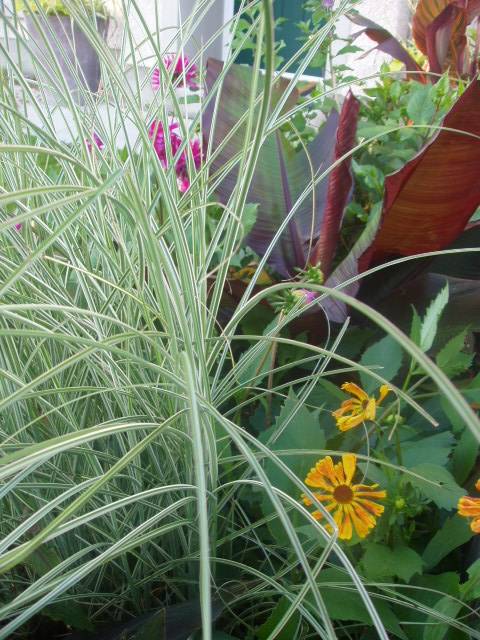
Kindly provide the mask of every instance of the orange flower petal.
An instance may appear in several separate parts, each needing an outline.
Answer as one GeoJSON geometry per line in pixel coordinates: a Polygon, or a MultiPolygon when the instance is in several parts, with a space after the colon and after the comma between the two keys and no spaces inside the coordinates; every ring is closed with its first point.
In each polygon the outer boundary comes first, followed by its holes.
{"type": "Polygon", "coordinates": [[[369,397],[367,393],[357,385],[354,383],[348,382],[343,384],[341,388],[348,393],[355,396],[362,402],[368,401],[369,397]]]}
{"type": "Polygon", "coordinates": [[[343,540],[350,540],[353,534],[352,519],[350,513],[345,509],[343,509],[341,515],[341,520],[339,517],[339,524],[338,522],[339,530],[339,538],[343,540]]]}
{"type": "Polygon", "coordinates": [[[380,387],[379,396],[377,403],[378,405],[382,403],[386,396],[390,393],[391,389],[388,385],[383,385],[380,387]]]}
{"type": "Polygon", "coordinates": [[[370,398],[366,407],[363,413],[364,413],[364,419],[367,420],[374,421],[376,416],[376,401],[374,398],[370,398]]]}
{"type": "Polygon", "coordinates": [[[458,504],[458,511],[459,515],[469,517],[473,517],[480,516],[480,498],[474,498],[469,496],[465,496],[460,498],[458,504]]]}
{"type": "Polygon", "coordinates": [[[480,518],[474,518],[470,524],[470,526],[471,530],[475,533],[480,533],[480,518]]]}
{"type": "Polygon", "coordinates": [[[356,413],[362,410],[360,403],[356,400],[350,399],[343,402],[340,408],[332,412],[332,415],[336,418],[343,416],[346,412],[356,413]]]}
{"type": "Polygon", "coordinates": [[[353,504],[373,514],[373,516],[378,517],[382,515],[385,509],[385,507],[372,501],[360,498],[356,498],[353,504]]]}
{"type": "Polygon", "coordinates": [[[356,463],[357,457],[353,454],[350,453],[342,455],[342,460],[343,468],[345,472],[345,481],[347,485],[351,485],[352,480],[356,470],[356,463]]]}
{"type": "Polygon", "coordinates": [[[475,485],[475,489],[476,487],[477,491],[480,491],[480,479],[478,480],[477,481],[475,485]]]}
{"type": "Polygon", "coordinates": [[[368,535],[370,531],[375,525],[375,520],[370,517],[366,513],[359,509],[355,509],[350,505],[348,505],[351,515],[352,521],[358,536],[363,539],[368,535]]]}
{"type": "Polygon", "coordinates": [[[364,417],[363,413],[356,416],[352,416],[348,417],[347,416],[337,419],[337,427],[340,431],[344,432],[349,430],[358,426],[364,422],[364,417]]]}

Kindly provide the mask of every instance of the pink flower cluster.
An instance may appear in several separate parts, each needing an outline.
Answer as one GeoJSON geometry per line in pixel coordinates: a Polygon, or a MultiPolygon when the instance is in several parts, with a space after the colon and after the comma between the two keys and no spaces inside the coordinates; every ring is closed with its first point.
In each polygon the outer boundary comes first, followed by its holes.
{"type": "MultiPolygon", "coordinates": [[[[163,63],[166,69],[172,76],[173,81],[181,80],[180,86],[185,86],[193,91],[197,91],[199,87],[197,83],[198,75],[198,69],[195,64],[191,64],[188,58],[183,55],[169,54],[163,58],[163,63]]],[[[154,69],[152,76],[152,87],[156,92],[160,86],[160,81],[161,75],[160,70],[158,67],[154,69]]]]}
{"type": "MultiPolygon", "coordinates": [[[[176,121],[169,125],[167,134],[166,134],[162,123],[154,119],[149,130],[149,137],[153,140],[153,145],[163,170],[168,168],[168,160],[167,145],[170,144],[171,157],[175,157],[182,143],[182,139],[178,133],[179,125],[176,121]]],[[[188,150],[186,147],[175,161],[178,188],[184,194],[190,187],[190,179],[188,171],[188,150]]],[[[196,138],[189,143],[189,147],[194,165],[196,169],[200,168],[202,160],[202,149],[200,140],[196,138]]]]}
{"type": "Polygon", "coordinates": [[[92,140],[86,139],[85,141],[89,152],[91,153],[93,149],[93,145],[95,144],[95,146],[100,150],[98,151],[103,151],[105,146],[103,141],[96,132],[93,132],[92,140]]]}

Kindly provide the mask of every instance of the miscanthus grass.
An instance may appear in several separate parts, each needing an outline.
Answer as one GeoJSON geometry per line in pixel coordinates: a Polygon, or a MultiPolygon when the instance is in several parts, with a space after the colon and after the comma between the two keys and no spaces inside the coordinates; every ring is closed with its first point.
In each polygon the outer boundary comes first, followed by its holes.
{"type": "MultiPolygon", "coordinates": [[[[253,295],[253,282],[229,317],[219,322],[230,260],[242,237],[242,217],[259,150],[266,134],[285,122],[281,104],[272,105],[274,67],[272,2],[263,0],[255,29],[265,44],[265,63],[257,50],[252,79],[262,64],[266,78],[258,100],[252,87],[251,108],[244,118],[245,144],[238,161],[241,169],[233,194],[211,234],[208,209],[214,201],[214,179],[209,173],[212,150],[207,145],[201,166],[196,168],[186,141],[177,151],[185,156],[191,183],[186,191],[179,188],[175,161],[166,150],[167,168],[161,166],[148,130],[155,119],[165,133],[175,117],[183,140],[201,136],[201,115],[208,99],[201,93],[199,109],[186,120],[187,98],[176,90],[181,83],[161,68],[158,91],[149,105],[143,99],[151,78],[135,62],[136,44],[127,23],[119,56],[115,56],[97,34],[92,16],[74,1],[65,3],[101,57],[103,85],[99,99],[81,88],[83,106],[73,97],[58,66],[42,69],[42,58],[32,58],[39,80],[34,89],[22,69],[32,45],[17,18],[2,19],[5,64],[0,91],[0,479],[0,639],[28,632],[30,620],[50,605],[83,606],[92,622],[125,619],[164,604],[190,602],[200,613],[202,639],[210,640],[222,587],[230,588],[227,605],[248,633],[256,618],[284,596],[288,607],[269,637],[274,638],[297,611],[311,636],[336,638],[316,577],[332,557],[344,569],[347,588],[358,590],[379,637],[389,638],[370,594],[336,537],[312,518],[302,504],[274,486],[265,471],[266,458],[305,492],[304,479],[294,477],[280,454],[257,441],[236,418],[235,400],[252,404],[266,393],[264,377],[258,374],[258,365],[279,341],[303,347],[303,358],[310,358],[311,372],[296,385],[299,407],[331,363],[349,372],[357,366],[335,353],[347,327],[319,348],[280,337],[278,328],[249,339],[252,346],[238,362],[233,355],[241,320],[265,295],[253,295]],[[245,489],[253,487],[272,503],[272,515],[252,520],[239,499],[245,489]],[[291,517],[299,512],[304,524],[318,529],[318,543],[300,537],[291,517]],[[274,518],[282,535],[278,545],[265,539],[265,524],[274,518]],[[66,143],[56,135],[59,124],[70,133],[66,143]],[[125,138],[125,151],[118,152],[115,140],[125,138]],[[10,47],[15,41],[19,56],[10,47]]],[[[188,41],[196,24],[213,4],[211,0],[200,1],[169,42],[158,29],[158,15],[143,16],[134,0],[125,1],[123,8],[141,22],[152,52],[151,69],[173,49],[188,41]]],[[[352,303],[400,341],[448,393],[457,410],[477,429],[473,416],[446,378],[392,325],[363,304],[352,303]]],[[[344,0],[324,28],[301,48],[291,88],[349,4],[344,0]]],[[[192,61],[203,73],[204,63],[202,47],[192,61]]],[[[301,313],[297,307],[280,321],[285,325],[301,313]]],[[[382,598],[395,600],[400,594],[385,587],[382,598]]],[[[56,44],[54,34],[44,30],[47,47],[56,44]]],[[[235,51],[228,52],[224,73],[235,59],[235,51]]],[[[269,388],[268,393],[287,394],[286,388],[269,388]]],[[[341,290],[330,294],[346,299],[341,290]]]]}

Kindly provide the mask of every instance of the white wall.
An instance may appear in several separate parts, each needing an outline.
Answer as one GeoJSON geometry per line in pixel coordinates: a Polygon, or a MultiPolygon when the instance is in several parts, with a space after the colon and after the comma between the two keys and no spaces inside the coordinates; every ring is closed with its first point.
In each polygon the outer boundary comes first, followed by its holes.
{"type": "MultiPolygon", "coordinates": [[[[410,10],[408,0],[363,0],[357,6],[359,13],[385,28],[398,38],[404,40],[408,38],[410,30],[410,10]]],[[[392,60],[388,55],[376,51],[364,56],[359,53],[346,55],[341,61],[351,67],[356,77],[361,78],[378,73],[382,62],[392,60]]],[[[339,28],[339,34],[346,37],[358,32],[362,29],[346,19],[342,19],[339,28]]],[[[366,52],[372,50],[376,44],[366,36],[360,36],[354,43],[366,52]]],[[[338,46],[344,46],[343,42],[338,46]]]]}
{"type": "MultiPolygon", "coordinates": [[[[197,0],[137,0],[150,29],[156,31],[155,26],[158,22],[160,28],[159,37],[161,50],[175,50],[175,36],[178,31],[180,23],[185,24],[192,15],[195,7],[199,4],[197,0]]],[[[185,48],[187,56],[196,54],[215,33],[220,32],[215,40],[206,50],[204,55],[223,59],[228,39],[228,29],[221,29],[233,14],[233,8],[234,0],[215,0],[214,4],[203,17],[195,22],[192,36],[187,43],[185,48]]],[[[145,42],[145,30],[136,12],[132,11],[129,17],[129,21],[137,46],[138,59],[148,65],[153,53],[153,49],[150,43],[145,42]]]]}

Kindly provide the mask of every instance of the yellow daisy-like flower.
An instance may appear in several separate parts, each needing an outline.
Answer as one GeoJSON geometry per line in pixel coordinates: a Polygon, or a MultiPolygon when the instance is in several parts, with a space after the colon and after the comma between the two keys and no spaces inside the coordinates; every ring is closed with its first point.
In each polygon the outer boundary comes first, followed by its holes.
{"type": "Polygon", "coordinates": [[[375,420],[376,414],[376,409],[382,402],[391,390],[387,385],[381,385],[378,399],[369,395],[355,383],[348,382],[343,384],[341,388],[353,397],[343,402],[340,408],[331,413],[336,420],[337,427],[341,431],[347,431],[358,426],[367,421],[371,421],[375,420]]]}
{"type": "MultiPolygon", "coordinates": [[[[237,270],[232,269],[230,272],[230,277],[235,280],[238,280],[242,282],[247,284],[250,282],[257,270],[258,265],[255,263],[251,263],[245,267],[241,268],[237,270]]],[[[267,286],[273,284],[273,280],[265,270],[263,270],[258,277],[256,283],[259,286],[267,286]]]]}
{"type": "MultiPolygon", "coordinates": [[[[459,499],[458,506],[458,514],[463,517],[472,518],[470,525],[471,530],[475,533],[480,533],[480,498],[476,498],[468,496],[464,496],[459,499]]],[[[480,480],[479,479],[474,487],[480,492],[480,480]]]]}
{"type": "MultiPolygon", "coordinates": [[[[305,480],[305,484],[320,491],[314,491],[315,496],[333,516],[339,531],[339,539],[351,540],[354,528],[360,538],[365,538],[376,525],[376,520],[384,511],[384,506],[377,504],[374,500],[386,499],[387,494],[385,490],[378,490],[378,485],[352,484],[356,469],[357,460],[355,454],[343,454],[341,462],[334,465],[332,458],[328,456],[318,461],[308,474],[305,480]]],[[[324,517],[323,513],[315,510],[312,514],[315,519],[320,520],[324,517]]],[[[313,502],[304,494],[302,500],[306,506],[312,506],[313,502]]],[[[332,531],[331,525],[326,525],[327,530],[332,531]]]]}

